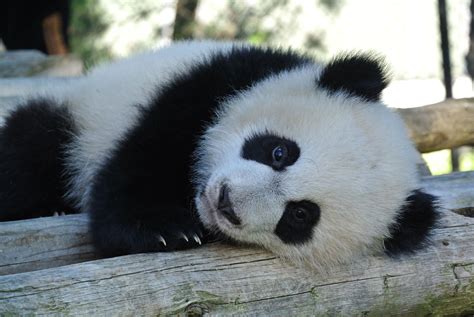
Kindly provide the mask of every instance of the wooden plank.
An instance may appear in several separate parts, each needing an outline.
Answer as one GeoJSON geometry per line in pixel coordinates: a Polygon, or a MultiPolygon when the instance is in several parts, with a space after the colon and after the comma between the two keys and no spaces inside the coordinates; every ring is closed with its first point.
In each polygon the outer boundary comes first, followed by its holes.
{"type": "MultiPolygon", "coordinates": [[[[201,315],[206,312],[213,314],[278,315],[357,314],[361,315],[412,314],[424,315],[471,314],[474,310],[474,219],[454,213],[447,208],[472,208],[474,172],[424,178],[424,188],[437,190],[448,198],[441,225],[434,233],[433,246],[413,256],[397,259],[392,259],[382,256],[360,258],[345,266],[335,267],[329,272],[315,272],[308,269],[295,267],[260,249],[228,246],[216,243],[192,250],[180,252],[133,255],[93,261],[31,272],[0,276],[0,314],[94,314],[109,315],[194,314],[201,315]],[[464,198],[467,189],[469,193],[467,202],[464,198]],[[457,199],[455,192],[462,193],[457,199]]],[[[81,215],[51,218],[52,221],[65,221],[81,219],[81,215]]],[[[49,233],[54,232],[58,228],[50,228],[49,233]]],[[[33,251],[37,246],[28,244],[33,251]]],[[[11,226],[16,223],[12,222],[3,225],[11,226]]]]}

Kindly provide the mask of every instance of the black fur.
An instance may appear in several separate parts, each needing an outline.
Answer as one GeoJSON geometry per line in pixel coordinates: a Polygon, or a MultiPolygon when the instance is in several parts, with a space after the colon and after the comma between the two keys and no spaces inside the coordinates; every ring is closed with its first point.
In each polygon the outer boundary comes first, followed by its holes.
{"type": "Polygon", "coordinates": [[[6,119],[5,125],[0,129],[0,221],[4,221],[51,215],[54,211],[63,212],[72,212],[73,208],[63,199],[65,189],[64,168],[64,146],[71,141],[75,128],[70,114],[64,106],[59,106],[50,100],[32,100],[10,114],[6,119]]]}
{"type": "Polygon", "coordinates": [[[196,246],[195,242],[191,238],[189,243],[182,238],[181,231],[187,235],[198,234],[200,226],[196,217],[191,213],[192,199],[194,195],[190,180],[193,153],[205,126],[212,122],[216,110],[221,100],[249,87],[256,82],[276,73],[306,64],[309,60],[288,52],[265,50],[257,48],[235,48],[229,53],[218,53],[180,76],[166,86],[160,93],[152,99],[150,107],[143,110],[140,122],[120,143],[98,175],[93,188],[89,209],[91,213],[91,227],[95,245],[106,255],[110,255],[182,248],[196,246]],[[159,242],[158,234],[166,240],[166,246],[159,242]]]}
{"type": "Polygon", "coordinates": [[[296,162],[300,155],[300,150],[297,144],[293,141],[269,133],[263,134],[255,135],[245,141],[243,146],[241,155],[244,159],[251,160],[267,165],[277,171],[282,171],[288,166],[290,166],[296,162]],[[285,155],[281,161],[275,161],[272,155],[274,149],[278,146],[282,146],[285,150],[285,155]]]}
{"type": "Polygon", "coordinates": [[[275,234],[284,242],[288,244],[301,244],[311,240],[314,226],[316,226],[320,218],[320,208],[316,203],[306,200],[295,202],[288,202],[284,212],[275,229],[275,234]],[[300,211],[305,216],[295,217],[295,211],[300,211]]]}
{"type": "Polygon", "coordinates": [[[412,253],[426,245],[429,240],[431,231],[436,225],[439,218],[438,205],[437,198],[420,190],[416,190],[406,199],[406,203],[402,208],[394,224],[390,228],[390,235],[392,236],[384,241],[385,250],[388,255],[393,256],[412,253]]]}
{"type": "Polygon", "coordinates": [[[328,90],[332,93],[342,91],[355,96],[361,97],[368,101],[376,101],[380,99],[381,92],[388,84],[388,80],[384,64],[379,58],[369,55],[347,55],[341,56],[335,59],[324,68],[318,81],[320,87],[328,90]]]}

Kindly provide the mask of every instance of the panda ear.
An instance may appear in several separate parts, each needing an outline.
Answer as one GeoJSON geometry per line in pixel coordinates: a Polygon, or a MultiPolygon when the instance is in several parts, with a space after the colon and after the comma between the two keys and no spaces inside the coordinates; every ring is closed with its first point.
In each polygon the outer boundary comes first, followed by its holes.
{"type": "Polygon", "coordinates": [[[436,226],[440,216],[438,198],[419,190],[414,190],[406,200],[405,204],[401,208],[395,221],[389,228],[390,237],[384,240],[385,252],[391,256],[396,256],[402,254],[411,253],[425,246],[429,240],[432,229],[436,226]]]}
{"type": "Polygon", "coordinates": [[[382,90],[389,84],[387,68],[382,58],[371,54],[345,54],[337,57],[328,64],[322,71],[318,81],[319,87],[329,90],[332,93],[342,91],[355,96],[361,97],[369,101],[379,101],[382,90]]]}

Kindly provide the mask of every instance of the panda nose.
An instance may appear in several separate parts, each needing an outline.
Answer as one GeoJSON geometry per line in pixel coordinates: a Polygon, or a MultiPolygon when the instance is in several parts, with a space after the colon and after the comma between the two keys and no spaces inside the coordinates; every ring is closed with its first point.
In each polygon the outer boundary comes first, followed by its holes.
{"type": "Polygon", "coordinates": [[[232,205],[232,202],[230,201],[229,192],[230,192],[229,188],[225,183],[221,188],[219,194],[218,204],[217,208],[220,213],[230,222],[235,225],[240,225],[241,221],[237,215],[236,215],[232,205]]]}

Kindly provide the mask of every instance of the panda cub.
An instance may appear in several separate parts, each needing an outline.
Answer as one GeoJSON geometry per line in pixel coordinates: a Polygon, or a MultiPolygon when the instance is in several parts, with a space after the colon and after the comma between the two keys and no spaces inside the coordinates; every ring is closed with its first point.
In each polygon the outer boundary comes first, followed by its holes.
{"type": "Polygon", "coordinates": [[[384,251],[391,255],[415,251],[424,245],[438,217],[436,198],[420,190],[416,167],[418,155],[406,134],[402,120],[379,101],[381,93],[388,83],[385,64],[373,55],[351,54],[340,56],[325,65],[316,64],[311,58],[288,50],[257,47],[241,43],[202,41],[177,42],[164,48],[96,68],[84,77],[28,97],[6,117],[0,132],[0,220],[4,221],[48,215],[55,211],[86,212],[90,215],[90,228],[95,246],[104,256],[183,249],[198,246],[211,236],[220,236],[239,242],[260,245],[283,257],[321,267],[346,261],[354,256],[371,252],[384,251]]]}

